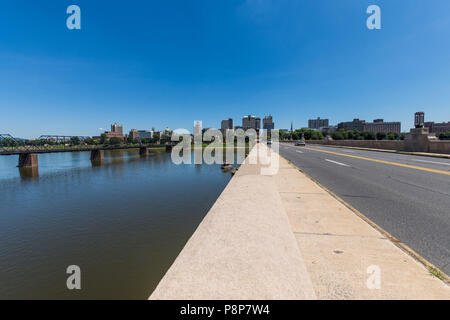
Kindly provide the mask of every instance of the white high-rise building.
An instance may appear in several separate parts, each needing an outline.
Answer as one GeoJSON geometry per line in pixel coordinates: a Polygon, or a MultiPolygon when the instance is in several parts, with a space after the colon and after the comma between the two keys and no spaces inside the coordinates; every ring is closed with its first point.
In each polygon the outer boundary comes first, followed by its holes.
{"type": "Polygon", "coordinates": [[[194,121],[194,135],[201,135],[202,133],[202,121],[194,121]]]}

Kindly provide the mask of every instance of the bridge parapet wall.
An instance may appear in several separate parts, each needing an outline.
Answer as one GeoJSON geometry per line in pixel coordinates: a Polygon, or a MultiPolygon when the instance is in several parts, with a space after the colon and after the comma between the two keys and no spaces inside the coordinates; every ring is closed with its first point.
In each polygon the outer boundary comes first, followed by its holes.
{"type": "Polygon", "coordinates": [[[433,153],[446,154],[450,154],[450,141],[444,141],[440,140],[442,141],[430,141],[429,144],[429,151],[427,152],[433,153]]]}
{"type": "MultiPolygon", "coordinates": [[[[261,164],[251,164],[247,160],[239,169],[179,255],[150,298],[154,300],[175,299],[195,299],[199,300],[210,299],[315,299],[315,293],[293,233],[273,177],[261,175],[261,164]]],[[[258,150],[255,145],[247,159],[256,159],[258,150]]],[[[257,144],[262,150],[262,157],[268,156],[264,144],[257,144]]],[[[268,159],[264,158],[259,162],[267,163],[268,159]]]]}
{"type": "Polygon", "coordinates": [[[405,141],[401,140],[329,140],[327,144],[328,145],[344,146],[355,147],[367,148],[382,149],[388,150],[407,151],[406,148],[405,141]]]}
{"type": "Polygon", "coordinates": [[[330,139],[326,141],[324,140],[307,140],[306,144],[314,144],[335,146],[339,146],[361,148],[365,148],[400,151],[411,152],[421,152],[443,154],[450,154],[450,141],[438,140],[436,138],[426,135],[421,134],[419,135],[407,135],[406,140],[334,140],[330,139]]]}

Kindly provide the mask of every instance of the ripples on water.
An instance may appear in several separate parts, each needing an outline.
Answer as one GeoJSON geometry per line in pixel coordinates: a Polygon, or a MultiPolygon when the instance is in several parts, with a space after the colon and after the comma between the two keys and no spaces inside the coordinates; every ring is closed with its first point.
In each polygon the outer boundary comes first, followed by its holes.
{"type": "Polygon", "coordinates": [[[0,156],[0,298],[41,299],[147,299],[191,235],[231,178],[231,173],[221,171],[219,165],[173,165],[169,154],[163,151],[152,151],[148,157],[140,157],[137,150],[105,152],[104,165],[94,167],[89,160],[89,152],[51,154],[39,154],[39,168],[34,170],[24,170],[17,168],[17,156],[0,156]],[[81,269],[82,290],[69,291],[66,287],[66,268],[70,265],[79,265],[81,269]]]}

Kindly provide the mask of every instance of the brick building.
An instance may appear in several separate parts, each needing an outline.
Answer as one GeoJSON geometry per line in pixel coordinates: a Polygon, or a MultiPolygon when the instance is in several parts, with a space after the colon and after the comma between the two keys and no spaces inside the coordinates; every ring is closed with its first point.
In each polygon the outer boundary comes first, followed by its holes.
{"type": "Polygon", "coordinates": [[[385,133],[395,133],[400,134],[401,132],[401,123],[399,122],[386,122],[385,123],[383,119],[377,119],[372,123],[365,123],[364,126],[363,131],[371,132],[376,133],[382,132],[385,133]]]}

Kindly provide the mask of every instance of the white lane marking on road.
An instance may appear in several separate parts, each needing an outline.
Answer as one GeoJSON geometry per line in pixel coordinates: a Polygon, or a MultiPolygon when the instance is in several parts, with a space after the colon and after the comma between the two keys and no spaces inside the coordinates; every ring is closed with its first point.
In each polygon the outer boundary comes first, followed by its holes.
{"type": "Polygon", "coordinates": [[[295,151],[299,153],[305,153],[302,151],[295,151]]]}
{"type": "Polygon", "coordinates": [[[335,161],[329,159],[325,159],[325,161],[326,161],[336,164],[347,167],[351,167],[349,165],[335,161]]]}
{"type": "Polygon", "coordinates": [[[432,161],[422,160],[415,159],[411,159],[411,161],[422,162],[426,163],[430,163],[442,165],[450,166],[450,163],[445,163],[432,161]]]}

